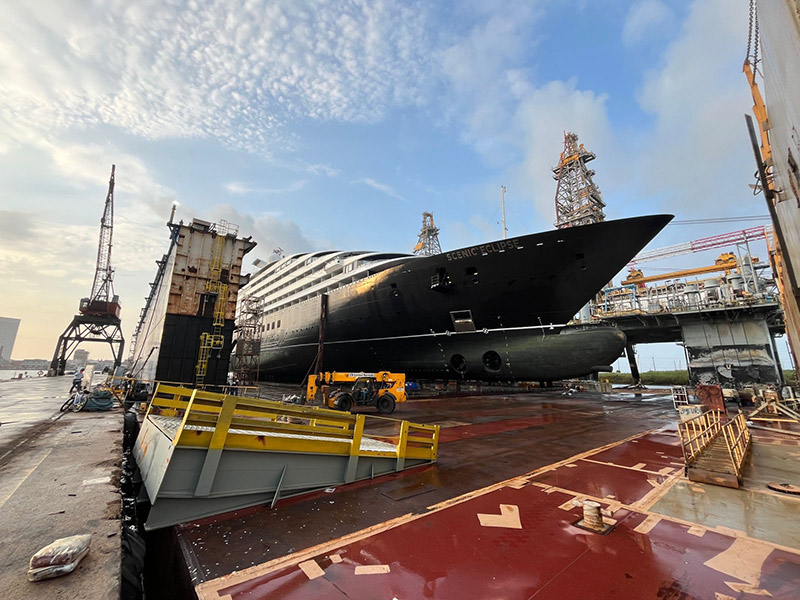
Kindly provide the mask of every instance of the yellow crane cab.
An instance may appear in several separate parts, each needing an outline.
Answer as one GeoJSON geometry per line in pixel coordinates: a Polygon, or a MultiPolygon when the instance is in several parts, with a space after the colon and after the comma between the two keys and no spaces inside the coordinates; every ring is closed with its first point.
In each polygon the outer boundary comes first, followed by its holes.
{"type": "Polygon", "coordinates": [[[348,412],[354,406],[375,406],[381,414],[391,414],[395,409],[397,403],[405,402],[407,398],[405,387],[405,374],[382,371],[376,373],[358,372],[325,372],[320,375],[309,375],[306,393],[306,401],[319,400],[327,407],[348,412]]]}

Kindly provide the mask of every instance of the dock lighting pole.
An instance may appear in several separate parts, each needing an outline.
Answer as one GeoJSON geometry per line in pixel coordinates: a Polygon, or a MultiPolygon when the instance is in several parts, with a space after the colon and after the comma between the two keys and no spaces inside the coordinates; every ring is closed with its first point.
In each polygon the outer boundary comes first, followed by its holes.
{"type": "Polygon", "coordinates": [[[502,221],[503,239],[507,239],[506,215],[505,208],[505,203],[504,199],[505,193],[507,189],[505,185],[501,185],[501,203],[502,221]]]}

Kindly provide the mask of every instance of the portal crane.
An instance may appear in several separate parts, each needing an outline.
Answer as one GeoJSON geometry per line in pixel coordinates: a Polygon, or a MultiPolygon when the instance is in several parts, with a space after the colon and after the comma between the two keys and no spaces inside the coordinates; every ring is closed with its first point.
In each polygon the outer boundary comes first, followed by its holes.
{"type": "Polygon", "coordinates": [[[107,342],[111,347],[115,369],[120,365],[124,346],[124,339],[121,327],[119,297],[114,294],[113,287],[114,270],[111,265],[111,255],[113,232],[113,213],[115,178],[115,165],[112,165],[111,173],[101,224],[95,273],[90,296],[80,300],[78,313],[59,338],[47,376],[64,375],[66,362],[81,342],[107,342]]]}

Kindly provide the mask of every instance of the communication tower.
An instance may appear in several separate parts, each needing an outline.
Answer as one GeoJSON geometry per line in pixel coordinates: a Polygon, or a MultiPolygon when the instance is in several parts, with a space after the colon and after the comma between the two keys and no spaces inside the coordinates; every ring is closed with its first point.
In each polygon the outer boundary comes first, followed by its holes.
{"type": "Polygon", "coordinates": [[[111,347],[115,368],[120,365],[124,344],[124,340],[121,328],[119,297],[114,294],[113,285],[114,270],[110,260],[112,247],[115,174],[115,165],[112,165],[111,174],[101,224],[95,273],[90,296],[80,300],[79,311],[59,338],[48,372],[48,376],[63,375],[67,361],[81,342],[107,342],[111,347]]]}
{"type": "Polygon", "coordinates": [[[414,255],[429,256],[442,253],[442,251],[438,237],[439,229],[435,226],[433,214],[429,212],[423,212],[422,227],[419,236],[418,242],[413,250],[414,255]]]}
{"type": "Polygon", "coordinates": [[[555,225],[559,229],[604,221],[605,217],[603,210],[605,206],[599,189],[593,181],[594,171],[587,167],[586,163],[596,158],[595,154],[585,149],[583,144],[578,145],[578,135],[568,131],[564,137],[564,148],[557,166],[553,168],[554,178],[557,182],[555,201],[556,220],[555,225]]]}

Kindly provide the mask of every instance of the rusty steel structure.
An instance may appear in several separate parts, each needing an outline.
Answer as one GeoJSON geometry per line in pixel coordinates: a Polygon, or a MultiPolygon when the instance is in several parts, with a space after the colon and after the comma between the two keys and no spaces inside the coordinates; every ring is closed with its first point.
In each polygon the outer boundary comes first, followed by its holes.
{"type": "Polygon", "coordinates": [[[136,378],[145,381],[165,381],[193,384],[200,380],[204,386],[219,387],[227,384],[236,309],[239,289],[249,278],[241,273],[242,259],[255,245],[251,238],[238,238],[236,227],[194,218],[189,224],[169,222],[170,238],[168,252],[157,262],[158,269],[138,325],[130,369],[136,378]],[[198,365],[201,361],[202,376],[198,377],[198,365]]]}
{"type": "Polygon", "coordinates": [[[554,178],[557,182],[555,201],[556,227],[560,229],[605,221],[604,209],[605,205],[599,189],[592,179],[596,172],[587,167],[587,163],[595,159],[597,155],[585,149],[583,144],[579,144],[577,134],[567,131],[564,136],[564,147],[557,166],[553,168],[554,178]]]}

